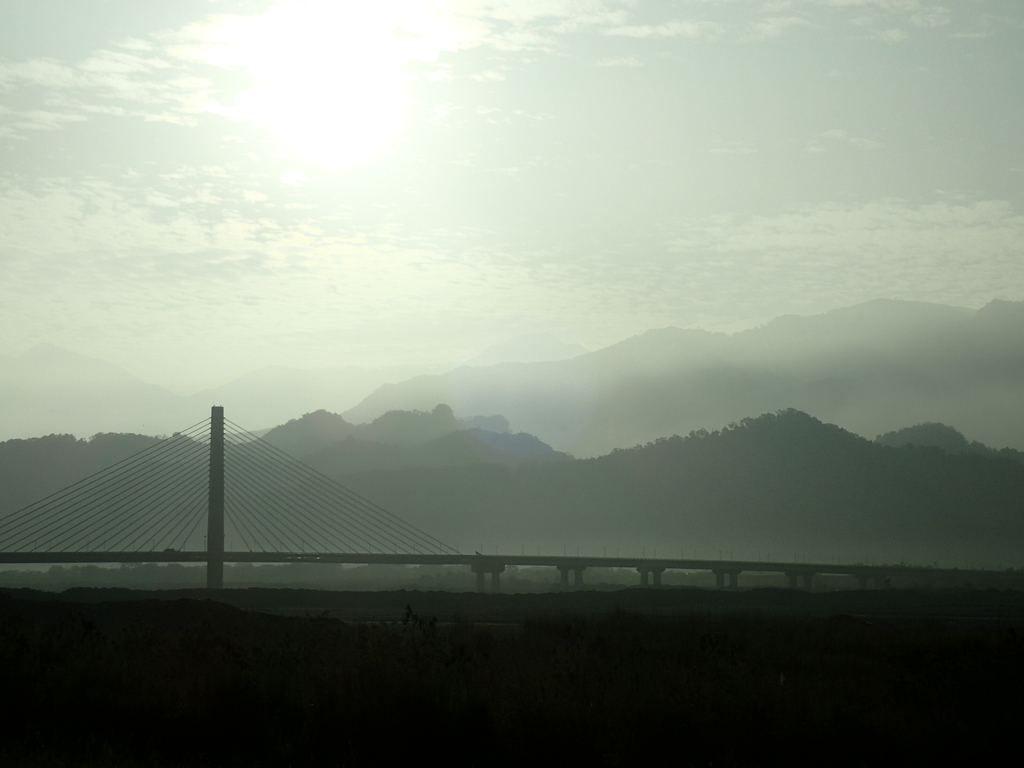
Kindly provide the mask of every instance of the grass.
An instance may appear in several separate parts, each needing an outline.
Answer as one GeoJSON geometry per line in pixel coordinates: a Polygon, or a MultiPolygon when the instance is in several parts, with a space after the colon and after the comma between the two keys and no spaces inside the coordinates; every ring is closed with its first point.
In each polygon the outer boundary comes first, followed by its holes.
{"type": "Polygon", "coordinates": [[[666,759],[683,766],[853,765],[985,758],[1016,738],[1024,679],[1024,641],[1012,630],[949,628],[934,625],[870,625],[850,618],[829,620],[694,615],[661,619],[617,610],[594,617],[532,619],[518,626],[478,626],[467,620],[441,626],[410,611],[391,624],[346,624],[333,619],[272,616],[196,600],[87,605],[0,602],[0,683],[14,709],[6,718],[0,754],[13,765],[198,766],[369,765],[442,759],[473,767],[560,760],[616,767],[666,759]]]}

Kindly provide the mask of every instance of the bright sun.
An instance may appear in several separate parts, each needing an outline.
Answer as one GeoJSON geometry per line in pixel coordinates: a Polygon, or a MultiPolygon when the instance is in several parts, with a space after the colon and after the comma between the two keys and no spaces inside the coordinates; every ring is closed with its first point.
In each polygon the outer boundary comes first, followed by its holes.
{"type": "Polygon", "coordinates": [[[289,152],[328,167],[341,168],[361,163],[388,151],[399,138],[409,105],[407,64],[411,61],[433,59],[452,37],[434,15],[424,12],[424,3],[346,2],[297,1],[285,2],[260,17],[224,17],[209,30],[205,59],[217,65],[244,69],[255,77],[255,86],[239,95],[231,112],[235,118],[270,128],[289,152]]]}

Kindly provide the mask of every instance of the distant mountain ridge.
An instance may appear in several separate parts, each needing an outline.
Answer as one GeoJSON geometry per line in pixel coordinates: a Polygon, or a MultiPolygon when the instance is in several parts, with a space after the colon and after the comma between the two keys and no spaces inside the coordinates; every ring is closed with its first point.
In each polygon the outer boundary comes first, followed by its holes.
{"type": "Polygon", "coordinates": [[[478,355],[465,363],[470,366],[483,366],[514,362],[542,362],[567,359],[580,355],[588,351],[580,344],[566,344],[550,334],[531,334],[512,339],[504,343],[490,346],[478,355]]]}
{"type": "Polygon", "coordinates": [[[513,466],[532,461],[565,461],[571,457],[554,450],[531,435],[509,433],[507,420],[500,416],[485,416],[459,420],[448,405],[439,404],[430,411],[391,411],[366,424],[351,424],[338,415],[321,410],[290,421],[267,432],[263,439],[314,468],[327,474],[413,467],[434,467],[482,463],[513,466]]]}
{"type": "Polygon", "coordinates": [[[411,366],[370,370],[354,367],[301,370],[279,366],[257,370],[219,387],[184,396],[143,381],[111,363],[64,350],[44,343],[15,358],[0,359],[0,439],[27,438],[54,433],[86,435],[108,432],[132,432],[152,434],[171,434],[209,415],[210,405],[225,404],[228,417],[249,429],[261,429],[302,413],[327,407],[344,408],[373,391],[382,381],[403,379],[423,368],[411,366]]]}
{"type": "Polygon", "coordinates": [[[968,441],[964,435],[951,426],[935,423],[926,423],[912,426],[877,436],[874,442],[891,447],[926,447],[935,448],[952,455],[976,454],[990,458],[1002,458],[1024,464],[1024,453],[1010,448],[995,449],[976,441],[968,441]]]}
{"type": "MultiPolygon", "coordinates": [[[[460,416],[503,414],[511,431],[528,433],[558,450],[588,457],[669,435],[737,421],[750,415],[794,407],[867,437],[882,434],[902,425],[932,422],[956,424],[970,440],[1024,451],[1024,302],[993,301],[978,311],[918,302],[876,301],[811,317],[782,316],[758,328],[730,335],[675,328],[654,329],[611,346],[565,359],[466,366],[444,373],[410,375],[412,367],[370,371],[348,368],[307,370],[264,368],[221,387],[185,398],[144,382],[113,365],[43,345],[19,357],[0,360],[0,439],[56,433],[92,434],[106,432],[168,434],[206,417],[212,404],[224,405],[229,419],[250,429],[260,430],[298,414],[327,409],[354,423],[368,423],[390,411],[428,411],[447,402],[460,416]]],[[[555,353],[572,347],[554,340],[555,353]]]]}
{"type": "MultiPolygon", "coordinates": [[[[510,434],[506,420],[499,415],[458,420],[448,406],[441,404],[429,412],[390,412],[368,424],[350,424],[338,415],[320,410],[269,430],[262,439],[310,467],[328,475],[410,468],[429,468],[481,464],[515,467],[536,463],[571,461],[571,457],[556,451],[529,434],[510,434]]],[[[127,434],[98,434],[83,440],[68,434],[0,441],[0,515],[19,509],[157,443],[160,437],[127,434]]]]}
{"type": "Polygon", "coordinates": [[[51,433],[93,434],[114,432],[165,433],[186,427],[197,420],[181,398],[168,390],[144,382],[111,363],[77,354],[46,344],[41,344],[0,365],[0,439],[15,437],[31,437],[51,433]]]}
{"type": "MultiPolygon", "coordinates": [[[[225,384],[185,396],[145,382],[112,363],[72,352],[47,344],[40,344],[17,357],[0,357],[0,440],[63,433],[86,435],[108,432],[145,432],[149,434],[168,434],[194,423],[215,404],[225,405],[230,419],[252,430],[262,430],[300,414],[323,409],[337,411],[352,407],[385,382],[398,382],[426,372],[437,372],[437,366],[401,365],[373,369],[351,366],[300,369],[283,366],[267,366],[248,373],[225,384]]],[[[584,350],[577,345],[567,345],[552,336],[543,334],[518,338],[487,349],[467,364],[480,365],[512,359],[549,359],[569,357],[584,350]]]]}
{"type": "Polygon", "coordinates": [[[364,422],[386,411],[420,409],[444,401],[461,413],[503,413],[514,429],[534,434],[555,448],[581,456],[597,456],[614,449],[746,418],[747,414],[797,408],[865,436],[883,433],[900,424],[928,422],[956,423],[974,439],[993,446],[1024,448],[1024,302],[995,301],[976,311],[916,302],[876,301],[811,317],[781,317],[762,327],[731,335],[673,328],[656,329],[605,348],[564,361],[461,369],[383,386],[343,416],[364,422]]]}

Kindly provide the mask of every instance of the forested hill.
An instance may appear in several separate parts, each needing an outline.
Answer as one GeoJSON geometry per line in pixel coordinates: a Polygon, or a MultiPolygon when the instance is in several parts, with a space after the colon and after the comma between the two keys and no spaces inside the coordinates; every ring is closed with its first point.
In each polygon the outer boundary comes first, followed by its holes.
{"type": "Polygon", "coordinates": [[[758,558],[933,563],[950,566],[1024,566],[1024,467],[1012,460],[975,455],[951,455],[933,447],[885,447],[794,410],[747,419],[718,431],[664,439],[593,459],[510,470],[498,467],[471,467],[351,474],[339,479],[444,540],[484,551],[558,551],[614,554],[615,550],[706,557],[758,558]]]}
{"type": "Polygon", "coordinates": [[[0,514],[23,507],[122,460],[159,442],[161,438],[127,433],[100,433],[88,439],[79,439],[69,434],[52,434],[44,437],[12,440],[0,442],[0,514]]]}
{"type": "MultiPolygon", "coordinates": [[[[506,419],[498,415],[458,420],[447,405],[439,405],[429,412],[390,412],[367,424],[350,424],[336,414],[318,410],[273,429],[263,436],[265,440],[311,467],[327,474],[411,467],[436,467],[467,464],[494,464],[514,466],[532,462],[568,462],[572,457],[554,450],[531,435],[509,433],[506,419]]],[[[64,434],[0,442],[0,515],[19,509],[157,443],[160,438],[131,434],[99,434],[87,440],[64,434]]]]}
{"type": "Polygon", "coordinates": [[[322,410],[307,414],[269,431],[263,436],[266,441],[321,472],[333,474],[380,469],[398,469],[410,467],[435,467],[474,464],[502,464],[512,466],[530,462],[567,461],[572,457],[556,451],[533,436],[524,433],[510,434],[506,420],[500,415],[458,419],[447,405],[439,404],[430,411],[394,411],[384,414],[368,424],[351,424],[338,415],[322,410]]]}
{"type": "MultiPolygon", "coordinates": [[[[953,454],[936,447],[882,445],[792,410],[750,418],[719,430],[662,439],[593,459],[506,463],[469,463],[492,449],[477,431],[461,430],[421,446],[376,446],[380,450],[427,449],[444,456],[465,456],[463,465],[388,469],[380,456],[338,457],[330,452],[363,450],[355,441],[337,443],[318,453],[319,468],[423,530],[466,551],[535,552],[581,554],[631,554],[748,559],[935,563],[945,566],[1024,567],[1024,467],[1014,458],[971,453],[953,454]],[[338,468],[369,465],[376,470],[342,473],[338,468]]],[[[156,439],[137,435],[98,435],[87,442],[62,434],[44,438],[0,442],[0,505],[5,512],[16,509],[154,443],[156,439]]],[[[512,435],[488,434],[507,456],[512,435]]],[[[526,435],[525,453],[538,450],[526,435]]],[[[387,453],[388,462],[403,458],[397,453],[387,453]]]]}
{"type": "Polygon", "coordinates": [[[964,435],[953,427],[944,424],[928,422],[886,433],[875,438],[876,443],[893,447],[916,446],[928,446],[938,448],[949,454],[964,454],[971,453],[994,458],[1005,458],[1024,464],[1024,452],[1009,448],[994,449],[977,441],[968,441],[964,435]]]}

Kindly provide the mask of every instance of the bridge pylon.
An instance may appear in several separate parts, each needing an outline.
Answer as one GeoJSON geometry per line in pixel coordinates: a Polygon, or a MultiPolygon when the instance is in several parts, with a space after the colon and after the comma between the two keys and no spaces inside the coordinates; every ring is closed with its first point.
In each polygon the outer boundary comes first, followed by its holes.
{"type": "Polygon", "coordinates": [[[211,410],[210,433],[209,466],[208,527],[206,541],[207,567],[207,589],[223,589],[224,553],[224,491],[225,487],[224,440],[224,407],[214,405],[211,410]]]}

